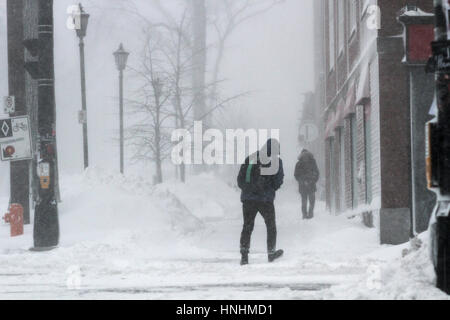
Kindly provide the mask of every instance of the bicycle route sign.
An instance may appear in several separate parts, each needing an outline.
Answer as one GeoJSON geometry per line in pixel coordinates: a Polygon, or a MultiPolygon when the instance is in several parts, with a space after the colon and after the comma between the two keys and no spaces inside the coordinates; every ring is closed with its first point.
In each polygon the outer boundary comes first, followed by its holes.
{"type": "Polygon", "coordinates": [[[0,119],[0,156],[2,161],[16,161],[33,159],[32,158],[31,131],[28,116],[21,116],[12,118],[0,119]]]}
{"type": "Polygon", "coordinates": [[[15,97],[13,96],[8,96],[4,97],[4,113],[6,114],[10,114],[15,112],[15,97]]]}

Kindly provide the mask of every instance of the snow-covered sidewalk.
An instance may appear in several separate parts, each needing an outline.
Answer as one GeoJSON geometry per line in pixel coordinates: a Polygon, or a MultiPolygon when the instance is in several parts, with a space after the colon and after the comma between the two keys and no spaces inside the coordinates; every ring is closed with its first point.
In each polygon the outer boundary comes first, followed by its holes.
{"type": "MultiPolygon", "coordinates": [[[[0,299],[272,299],[405,299],[448,298],[433,287],[433,272],[427,256],[426,236],[423,248],[402,258],[401,251],[409,245],[396,247],[380,246],[377,241],[377,230],[365,228],[357,218],[352,220],[328,215],[320,202],[315,220],[301,221],[299,200],[294,183],[286,183],[276,200],[278,232],[278,247],[285,249],[285,257],[277,263],[268,264],[265,249],[265,227],[262,219],[258,217],[252,241],[252,250],[249,266],[239,267],[239,239],[242,223],[239,192],[209,174],[190,178],[187,184],[169,183],[155,187],[143,178],[122,178],[95,169],[88,171],[84,176],[62,177],[63,202],[60,207],[61,243],[59,248],[47,253],[32,253],[27,250],[32,244],[32,228],[27,226],[25,236],[10,239],[8,226],[0,226],[0,299]]],[[[2,208],[6,207],[6,199],[0,199],[2,208]]]]}

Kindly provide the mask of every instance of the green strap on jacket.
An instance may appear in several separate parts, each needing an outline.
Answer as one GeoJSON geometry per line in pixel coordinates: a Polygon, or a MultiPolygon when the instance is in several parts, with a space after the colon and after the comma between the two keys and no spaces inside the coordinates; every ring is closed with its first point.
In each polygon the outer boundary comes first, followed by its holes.
{"type": "Polygon", "coordinates": [[[247,169],[246,176],[246,183],[251,183],[251,173],[253,165],[254,164],[250,163],[247,169]]]}

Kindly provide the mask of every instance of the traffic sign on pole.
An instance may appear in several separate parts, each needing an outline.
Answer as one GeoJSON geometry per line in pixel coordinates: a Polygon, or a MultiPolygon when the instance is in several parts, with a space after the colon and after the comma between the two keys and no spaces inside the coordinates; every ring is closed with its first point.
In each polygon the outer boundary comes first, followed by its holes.
{"type": "Polygon", "coordinates": [[[15,113],[15,97],[13,96],[8,96],[4,97],[4,113],[6,114],[10,114],[15,113]]]}
{"type": "Polygon", "coordinates": [[[83,110],[80,110],[78,114],[78,118],[79,124],[86,124],[87,122],[87,112],[83,110]]]}
{"type": "Polygon", "coordinates": [[[301,125],[300,130],[299,140],[302,142],[311,143],[316,141],[319,137],[319,130],[316,124],[312,122],[305,122],[301,125]]]}
{"type": "Polygon", "coordinates": [[[29,120],[28,116],[19,116],[21,117],[16,117],[4,119],[0,119],[0,157],[2,161],[15,161],[32,159],[32,150],[29,120]]]}

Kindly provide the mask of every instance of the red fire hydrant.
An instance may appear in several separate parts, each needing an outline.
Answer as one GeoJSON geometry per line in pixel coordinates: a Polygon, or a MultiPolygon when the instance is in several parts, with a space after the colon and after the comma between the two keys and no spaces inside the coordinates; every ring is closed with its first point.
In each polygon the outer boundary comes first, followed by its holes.
{"type": "Polygon", "coordinates": [[[5,214],[3,218],[5,222],[6,223],[10,223],[10,231],[11,237],[20,236],[18,235],[23,235],[24,231],[23,222],[23,207],[19,204],[11,204],[10,208],[9,209],[10,212],[5,214]]]}

